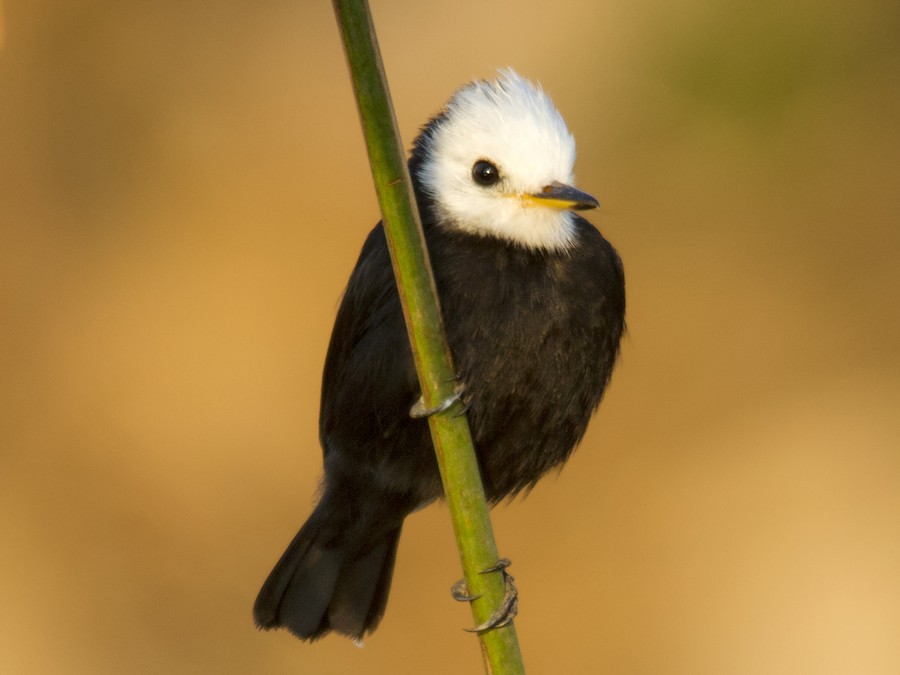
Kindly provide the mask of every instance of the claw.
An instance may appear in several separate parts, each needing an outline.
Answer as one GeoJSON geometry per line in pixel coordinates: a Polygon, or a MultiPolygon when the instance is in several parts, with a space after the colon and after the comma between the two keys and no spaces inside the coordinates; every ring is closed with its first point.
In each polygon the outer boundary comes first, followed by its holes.
{"type": "Polygon", "coordinates": [[[459,411],[454,414],[454,417],[459,417],[465,414],[467,414],[469,409],[471,405],[471,401],[464,398],[460,400],[462,400],[462,405],[459,410],[459,411]]]}
{"type": "Polygon", "coordinates": [[[453,393],[443,401],[433,408],[426,408],[422,396],[412,407],[409,414],[413,418],[423,418],[444,412],[454,405],[461,397],[465,389],[464,385],[458,384],[454,389],[453,393]]]}
{"type": "Polygon", "coordinates": [[[482,597],[480,594],[476,595],[470,595],[465,579],[461,579],[451,587],[451,595],[454,600],[461,602],[470,602],[482,597]]]}
{"type": "MultiPolygon", "coordinates": [[[[518,593],[512,576],[505,570],[511,564],[509,559],[503,558],[494,565],[481,571],[481,575],[500,571],[503,575],[505,590],[504,597],[498,609],[494,611],[488,619],[473,629],[463,629],[468,632],[481,633],[508,625],[518,613],[518,593]]],[[[464,578],[452,586],[451,594],[456,601],[469,602],[478,599],[481,595],[471,595],[464,578]]]]}
{"type": "Polygon", "coordinates": [[[506,558],[501,558],[492,566],[485,569],[481,571],[481,574],[486,574],[494,572],[503,571],[505,578],[512,578],[509,574],[504,571],[507,568],[512,565],[510,559],[506,558]]]}

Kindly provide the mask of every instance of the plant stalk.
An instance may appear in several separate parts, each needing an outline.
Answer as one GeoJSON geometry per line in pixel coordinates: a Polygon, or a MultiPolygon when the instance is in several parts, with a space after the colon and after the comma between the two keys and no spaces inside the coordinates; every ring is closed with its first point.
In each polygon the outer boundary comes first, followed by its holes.
{"type": "MultiPolygon", "coordinates": [[[[454,396],[458,384],[444,333],[435,285],[406,160],[397,127],[369,8],[366,0],[333,0],[361,119],[377,195],[425,407],[432,410],[454,396]]],[[[483,624],[500,605],[506,591],[501,573],[480,573],[498,562],[498,554],[468,422],[459,401],[445,411],[427,417],[469,594],[481,596],[470,603],[476,625],[483,624]]],[[[479,633],[487,674],[492,675],[524,674],[524,667],[513,624],[479,633]]]]}

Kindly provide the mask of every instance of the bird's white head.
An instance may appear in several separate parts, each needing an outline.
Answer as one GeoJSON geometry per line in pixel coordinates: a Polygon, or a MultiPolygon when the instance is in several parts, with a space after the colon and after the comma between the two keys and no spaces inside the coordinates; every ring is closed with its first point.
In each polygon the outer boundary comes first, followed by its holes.
{"type": "Polygon", "coordinates": [[[482,236],[493,236],[530,249],[561,250],[572,246],[575,234],[572,211],[598,206],[595,198],[572,187],[575,156],[575,143],[556,107],[541,88],[524,79],[512,70],[501,70],[496,82],[475,81],[457,91],[446,105],[444,110],[424,131],[418,143],[424,151],[416,173],[420,186],[434,201],[437,218],[442,225],[482,236]]]}

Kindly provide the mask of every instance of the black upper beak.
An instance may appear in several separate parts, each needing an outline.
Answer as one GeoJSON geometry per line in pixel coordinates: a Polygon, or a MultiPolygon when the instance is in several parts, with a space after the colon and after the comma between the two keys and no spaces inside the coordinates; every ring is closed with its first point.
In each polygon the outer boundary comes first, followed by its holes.
{"type": "Polygon", "coordinates": [[[562,209],[581,210],[593,209],[599,206],[599,201],[592,196],[571,186],[556,182],[544,187],[541,192],[525,195],[529,201],[536,205],[562,209]]]}

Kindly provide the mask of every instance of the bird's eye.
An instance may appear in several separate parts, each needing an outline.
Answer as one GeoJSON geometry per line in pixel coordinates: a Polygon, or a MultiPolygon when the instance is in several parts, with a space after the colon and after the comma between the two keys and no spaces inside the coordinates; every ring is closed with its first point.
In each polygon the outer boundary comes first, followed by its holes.
{"type": "Polygon", "coordinates": [[[491,186],[497,184],[500,180],[500,173],[498,168],[493,164],[485,160],[479,160],[473,165],[472,172],[473,180],[480,185],[485,186],[491,186]]]}

